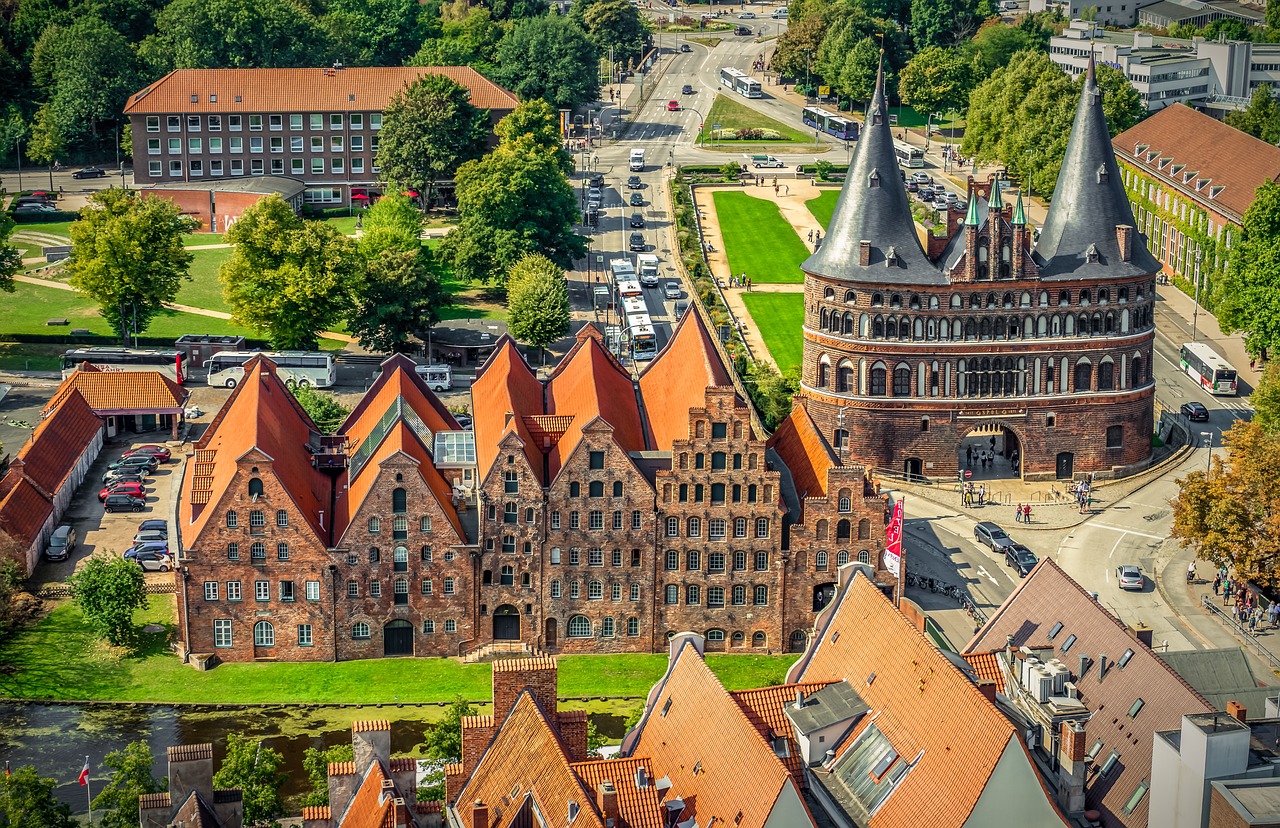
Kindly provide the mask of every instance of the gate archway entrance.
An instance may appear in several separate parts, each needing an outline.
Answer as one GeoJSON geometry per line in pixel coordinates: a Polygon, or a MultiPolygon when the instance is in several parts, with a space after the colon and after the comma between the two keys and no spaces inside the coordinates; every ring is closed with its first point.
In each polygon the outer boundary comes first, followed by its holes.
{"type": "Polygon", "coordinates": [[[384,627],[383,635],[385,656],[413,655],[413,626],[408,620],[399,619],[388,622],[384,627]]]}
{"type": "Polygon", "coordinates": [[[1021,479],[1024,462],[1022,440],[1012,428],[1000,421],[976,422],[960,439],[958,447],[958,466],[965,479],[974,482],[1003,479],[1021,479]]]}
{"type": "Polygon", "coordinates": [[[923,465],[920,457],[912,457],[905,460],[903,470],[909,481],[920,480],[923,476],[923,465]]]}
{"type": "Polygon", "coordinates": [[[520,619],[518,610],[514,605],[504,604],[495,609],[493,615],[493,637],[494,641],[503,640],[520,640],[520,619]]]}

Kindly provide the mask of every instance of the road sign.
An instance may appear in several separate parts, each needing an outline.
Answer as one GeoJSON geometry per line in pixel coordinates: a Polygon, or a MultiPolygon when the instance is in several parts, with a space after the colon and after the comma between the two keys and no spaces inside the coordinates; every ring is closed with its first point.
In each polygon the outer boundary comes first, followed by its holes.
{"type": "Polygon", "coordinates": [[[964,478],[967,480],[971,478],[972,476],[972,471],[967,469],[964,473],[964,478]]]}
{"type": "Polygon", "coordinates": [[[820,97],[825,97],[829,96],[830,92],[830,86],[818,86],[818,92],[820,97]]]}

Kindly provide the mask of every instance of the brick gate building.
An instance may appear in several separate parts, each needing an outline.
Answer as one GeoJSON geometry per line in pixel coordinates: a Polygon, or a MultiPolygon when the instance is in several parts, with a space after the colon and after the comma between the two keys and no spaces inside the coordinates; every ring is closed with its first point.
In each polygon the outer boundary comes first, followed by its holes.
{"type": "Polygon", "coordinates": [[[1111,145],[1091,62],[1053,200],[1039,239],[1027,223],[1021,194],[1010,200],[998,181],[970,182],[967,214],[948,220],[948,234],[921,245],[896,160],[881,78],[834,214],[821,248],[805,262],[803,406],[834,450],[874,467],[937,478],[954,477],[961,465],[962,441],[974,432],[1004,438],[1000,449],[1026,479],[1066,479],[1082,474],[1121,475],[1144,468],[1150,457],[1154,390],[1152,371],[1154,276],[1161,268],[1137,231],[1111,145]]]}

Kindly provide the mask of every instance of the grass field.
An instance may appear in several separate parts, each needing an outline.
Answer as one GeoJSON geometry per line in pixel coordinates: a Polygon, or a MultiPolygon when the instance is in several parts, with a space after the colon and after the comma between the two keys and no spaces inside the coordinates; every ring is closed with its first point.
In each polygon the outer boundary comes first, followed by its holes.
{"type": "Polygon", "coordinates": [[[730,269],[734,275],[744,273],[755,283],[801,284],[804,275],[798,267],[810,253],[790,223],[783,218],[776,204],[740,192],[720,191],[713,194],[714,201],[730,269]]]}
{"type": "Polygon", "coordinates": [[[801,329],[804,318],[803,293],[765,293],[743,292],[741,297],[779,370],[784,372],[790,368],[800,364],[802,357],[802,342],[801,329]]]}
{"type": "MultiPolygon", "coordinates": [[[[449,659],[397,659],[301,664],[280,663],[224,664],[209,672],[197,672],[168,652],[166,643],[175,623],[172,599],[153,597],[151,608],[135,613],[136,622],[163,624],[167,631],[148,637],[137,656],[123,656],[104,647],[89,634],[78,609],[64,601],[38,623],[9,637],[0,647],[0,696],[14,698],[108,700],[185,703],[335,703],[444,702],[459,694],[477,701],[491,698],[491,668],[488,664],[465,665],[449,659]]],[[[559,694],[566,696],[644,696],[665,671],[666,654],[637,654],[561,657],[559,694]]],[[[730,690],[780,683],[795,656],[710,655],[707,662],[730,690]]]]}
{"type": "Polygon", "coordinates": [[[189,251],[193,257],[189,270],[191,281],[184,281],[179,291],[177,303],[211,310],[230,311],[223,298],[221,282],[218,277],[218,267],[229,258],[232,252],[232,248],[215,248],[211,249],[189,251]]]}
{"type": "MultiPolygon", "coordinates": [[[[714,124],[719,124],[723,130],[731,130],[751,128],[776,130],[784,140],[797,143],[809,142],[809,136],[801,129],[785,124],[758,112],[750,107],[723,94],[717,94],[707,116],[705,127],[707,131],[705,143],[711,143],[710,131],[714,124]]],[[[749,147],[763,142],[735,141],[729,145],[749,147]]],[[[769,143],[778,143],[778,139],[772,139],[769,143]]]]}
{"type": "Polygon", "coordinates": [[[840,192],[841,191],[833,189],[825,191],[817,197],[806,202],[806,207],[818,222],[825,228],[829,227],[840,192]]]}

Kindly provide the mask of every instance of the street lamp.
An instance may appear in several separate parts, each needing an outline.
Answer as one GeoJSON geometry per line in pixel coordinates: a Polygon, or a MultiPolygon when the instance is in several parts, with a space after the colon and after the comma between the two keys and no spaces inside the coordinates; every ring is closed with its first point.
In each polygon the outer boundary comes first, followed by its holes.
{"type": "Polygon", "coordinates": [[[1211,473],[1211,466],[1213,446],[1213,436],[1212,432],[1201,432],[1200,435],[1202,439],[1204,447],[1208,448],[1208,454],[1206,462],[1206,473],[1211,473]]]}
{"type": "Polygon", "coordinates": [[[932,112],[928,114],[926,124],[926,142],[924,150],[927,154],[930,146],[932,119],[937,118],[940,122],[942,118],[942,113],[932,112]]]}

